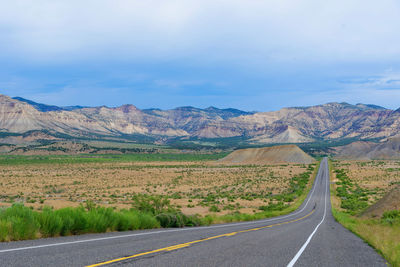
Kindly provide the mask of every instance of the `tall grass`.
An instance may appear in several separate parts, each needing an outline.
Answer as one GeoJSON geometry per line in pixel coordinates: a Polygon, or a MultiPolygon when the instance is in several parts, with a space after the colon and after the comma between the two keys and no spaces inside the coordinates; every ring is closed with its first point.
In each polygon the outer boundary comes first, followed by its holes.
{"type": "Polygon", "coordinates": [[[0,240],[3,241],[16,240],[29,239],[33,239],[37,237],[38,230],[39,228],[39,224],[35,217],[35,214],[30,209],[25,207],[21,205],[15,205],[10,208],[4,209],[0,211],[0,240]]]}
{"type": "Polygon", "coordinates": [[[42,211],[35,211],[21,204],[14,204],[11,207],[0,209],[0,241],[12,241],[48,237],[72,235],[87,233],[101,233],[111,231],[121,231],[167,227],[198,226],[204,224],[200,217],[196,216],[187,216],[176,210],[170,209],[163,209],[156,212],[152,212],[134,209],[115,211],[114,209],[97,206],[92,206],[73,208],[71,207],[54,210],[46,206],[42,211]]]}
{"type": "Polygon", "coordinates": [[[0,210],[0,241],[11,241],[37,238],[42,237],[62,236],[86,233],[98,233],[110,231],[119,231],[156,228],[160,227],[158,220],[151,214],[146,213],[134,210],[126,210],[116,211],[111,208],[98,207],[88,210],[83,207],[54,210],[50,208],[44,208],[43,211],[35,211],[20,204],[15,204],[8,208],[4,208],[0,210]]]}

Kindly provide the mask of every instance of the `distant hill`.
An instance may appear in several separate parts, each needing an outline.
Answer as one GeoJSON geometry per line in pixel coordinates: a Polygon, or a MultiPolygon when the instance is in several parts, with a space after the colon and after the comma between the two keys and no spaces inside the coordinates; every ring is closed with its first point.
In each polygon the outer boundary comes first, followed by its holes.
{"type": "Polygon", "coordinates": [[[38,103],[18,97],[12,98],[0,94],[0,133],[25,133],[31,131],[43,131],[53,134],[83,138],[114,138],[136,140],[139,136],[142,140],[149,139],[159,143],[178,141],[208,139],[221,140],[229,138],[230,142],[235,138],[247,143],[259,145],[273,143],[295,143],[320,142],[335,140],[350,140],[381,139],[396,136],[400,131],[400,112],[369,104],[330,103],[308,107],[292,107],[270,112],[249,112],[231,108],[223,109],[212,107],[203,109],[192,107],[180,107],[168,110],[154,109],[139,109],[133,105],[129,104],[118,107],[84,107],[80,106],[62,107],[38,103]]]}
{"type": "Polygon", "coordinates": [[[32,106],[39,111],[43,112],[54,111],[58,111],[63,110],[63,109],[57,106],[52,105],[48,105],[39,103],[37,103],[33,101],[19,97],[14,97],[13,99],[23,102],[24,102],[32,106]]]}
{"type": "Polygon", "coordinates": [[[219,163],[230,164],[260,164],[283,163],[295,163],[308,164],[316,161],[310,156],[303,151],[296,145],[282,145],[280,146],[276,146],[260,148],[256,148],[242,149],[236,150],[231,153],[224,158],[218,161],[219,163]]]}
{"type": "Polygon", "coordinates": [[[377,143],[360,141],[352,143],[348,145],[336,148],[335,152],[337,158],[350,159],[363,159],[367,160],[376,159],[400,159],[400,137],[393,137],[384,142],[377,143]]]}
{"type": "Polygon", "coordinates": [[[221,118],[225,120],[228,119],[244,115],[251,115],[255,112],[248,112],[236,109],[230,108],[225,109],[221,109],[214,107],[210,107],[203,109],[188,106],[186,107],[180,107],[173,109],[169,110],[151,109],[143,109],[142,111],[150,115],[156,115],[166,117],[173,117],[177,115],[186,116],[184,115],[191,116],[195,115],[199,116],[203,116],[205,115],[211,118],[221,118]]]}
{"type": "Polygon", "coordinates": [[[23,102],[24,102],[32,106],[39,111],[44,112],[55,111],[59,111],[63,110],[70,111],[77,109],[86,108],[83,106],[69,106],[61,107],[52,105],[48,105],[40,103],[35,102],[21,97],[13,97],[13,99],[23,102]]]}

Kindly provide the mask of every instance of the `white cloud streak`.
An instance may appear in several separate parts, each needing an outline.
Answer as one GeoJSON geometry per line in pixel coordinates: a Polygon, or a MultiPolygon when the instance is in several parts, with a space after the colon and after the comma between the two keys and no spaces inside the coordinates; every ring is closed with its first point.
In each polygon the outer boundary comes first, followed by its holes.
{"type": "Polygon", "coordinates": [[[14,55],[38,61],[78,60],[84,58],[113,57],[121,60],[148,57],[167,60],[172,58],[183,57],[196,58],[201,61],[208,55],[210,60],[224,60],[239,62],[271,61],[275,62],[298,61],[314,62],[325,61],[369,61],[400,57],[400,36],[397,32],[400,27],[400,2],[396,0],[351,0],[329,1],[307,0],[296,1],[290,0],[276,0],[264,1],[252,0],[234,1],[188,0],[184,1],[100,0],[79,1],[75,0],[62,1],[44,0],[15,0],[3,2],[0,11],[0,36],[1,46],[14,55]]]}

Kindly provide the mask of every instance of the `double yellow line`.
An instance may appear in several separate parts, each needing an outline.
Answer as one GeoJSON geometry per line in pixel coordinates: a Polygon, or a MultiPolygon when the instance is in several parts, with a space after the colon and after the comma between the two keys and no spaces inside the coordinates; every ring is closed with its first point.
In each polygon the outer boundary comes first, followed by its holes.
{"type": "Polygon", "coordinates": [[[143,256],[160,252],[166,252],[176,250],[190,246],[190,245],[211,240],[224,237],[228,237],[236,235],[236,234],[259,230],[276,226],[292,223],[302,220],[310,216],[315,210],[314,208],[310,213],[300,218],[280,223],[278,223],[266,226],[239,231],[214,236],[185,243],[175,245],[154,250],[140,253],[133,255],[116,259],[86,266],[89,267],[101,266],[105,265],[126,260],[136,258],[143,256]]]}

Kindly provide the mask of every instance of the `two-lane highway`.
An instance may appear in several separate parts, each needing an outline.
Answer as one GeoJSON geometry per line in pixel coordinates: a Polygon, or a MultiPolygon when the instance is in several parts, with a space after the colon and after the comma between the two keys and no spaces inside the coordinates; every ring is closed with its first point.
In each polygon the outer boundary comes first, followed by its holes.
{"type": "Polygon", "coordinates": [[[81,266],[90,265],[95,266],[118,265],[122,264],[138,266],[386,266],[385,260],[363,241],[337,223],[332,216],[329,193],[329,172],[327,159],[323,159],[313,186],[307,198],[297,211],[285,216],[257,221],[189,228],[140,231],[76,236],[6,243],[0,244],[0,266],[81,266]]]}

